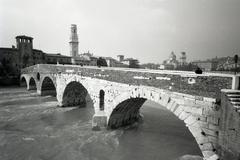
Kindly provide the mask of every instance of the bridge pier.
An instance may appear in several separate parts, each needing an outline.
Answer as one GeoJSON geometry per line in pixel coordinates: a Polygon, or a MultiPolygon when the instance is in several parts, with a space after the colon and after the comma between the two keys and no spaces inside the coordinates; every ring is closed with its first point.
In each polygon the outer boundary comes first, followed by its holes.
{"type": "Polygon", "coordinates": [[[38,95],[42,95],[41,90],[39,89],[37,89],[37,93],[38,95]]]}
{"type": "Polygon", "coordinates": [[[92,129],[95,130],[99,130],[104,127],[105,129],[107,126],[107,113],[106,115],[105,111],[102,111],[100,110],[96,112],[93,117],[92,122],[92,129]]]}
{"type": "Polygon", "coordinates": [[[27,89],[28,90],[36,90],[37,89],[36,86],[30,85],[29,85],[27,89]]]}
{"type": "Polygon", "coordinates": [[[92,120],[92,129],[95,130],[99,130],[104,127],[105,128],[107,127],[108,121],[108,117],[105,110],[105,106],[107,108],[109,104],[104,102],[106,101],[105,98],[105,92],[102,88],[99,92],[99,95],[96,97],[94,105],[95,111],[95,113],[92,120]]]}

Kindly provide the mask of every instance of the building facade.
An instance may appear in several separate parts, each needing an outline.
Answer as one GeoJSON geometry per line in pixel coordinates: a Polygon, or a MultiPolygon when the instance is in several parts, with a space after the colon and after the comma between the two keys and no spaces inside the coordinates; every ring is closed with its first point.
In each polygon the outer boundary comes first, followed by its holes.
{"type": "Polygon", "coordinates": [[[105,61],[106,60],[108,67],[127,67],[129,66],[111,57],[104,57],[105,61]]]}
{"type": "Polygon", "coordinates": [[[196,61],[192,62],[192,64],[200,68],[204,71],[215,71],[217,69],[218,63],[218,62],[210,60],[206,60],[208,61],[196,61]]]}
{"type": "Polygon", "coordinates": [[[60,53],[54,54],[54,53],[52,54],[46,54],[46,63],[49,64],[71,64],[71,57],[62,55],[60,53]]]}
{"type": "Polygon", "coordinates": [[[21,69],[30,66],[37,64],[43,64],[47,63],[52,64],[71,64],[71,57],[60,55],[62,54],[52,54],[44,53],[43,51],[39,50],[33,48],[33,38],[28,36],[23,35],[21,36],[16,36],[16,47],[12,45],[12,48],[0,48],[0,84],[4,84],[11,81],[12,79],[16,79],[18,82],[18,77],[20,74],[21,69]]]}
{"type": "Polygon", "coordinates": [[[240,60],[239,58],[237,64],[235,64],[234,57],[227,56],[229,57],[222,57],[213,59],[218,62],[218,65],[216,70],[223,71],[235,71],[236,67],[238,72],[240,71],[240,60]]]}
{"type": "Polygon", "coordinates": [[[124,55],[120,55],[116,56],[118,57],[118,62],[121,62],[117,65],[120,67],[124,67],[135,68],[139,68],[140,66],[139,65],[139,61],[137,59],[131,58],[125,58],[124,55]]]}
{"type": "Polygon", "coordinates": [[[186,68],[188,64],[187,61],[187,57],[186,52],[181,52],[179,59],[178,60],[176,54],[172,51],[167,60],[164,60],[162,64],[160,64],[159,69],[165,70],[163,69],[170,70],[178,70],[184,68],[186,68]]]}
{"type": "Polygon", "coordinates": [[[183,66],[187,64],[187,59],[186,52],[181,52],[181,54],[179,60],[179,65],[183,66]]]}

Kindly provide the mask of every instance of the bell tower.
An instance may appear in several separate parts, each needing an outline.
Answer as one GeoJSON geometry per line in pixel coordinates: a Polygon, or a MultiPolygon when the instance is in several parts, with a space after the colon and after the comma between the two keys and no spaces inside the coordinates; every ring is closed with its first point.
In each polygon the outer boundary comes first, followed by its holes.
{"type": "Polygon", "coordinates": [[[76,24],[72,24],[71,27],[70,42],[69,41],[70,47],[70,55],[72,58],[72,64],[75,64],[75,60],[78,55],[78,37],[77,30],[77,26],[76,24]]]}
{"type": "Polygon", "coordinates": [[[34,65],[33,60],[33,39],[34,38],[23,35],[20,35],[22,36],[17,36],[16,39],[17,48],[19,51],[19,57],[18,61],[19,59],[20,68],[24,68],[29,66],[34,65]]]}

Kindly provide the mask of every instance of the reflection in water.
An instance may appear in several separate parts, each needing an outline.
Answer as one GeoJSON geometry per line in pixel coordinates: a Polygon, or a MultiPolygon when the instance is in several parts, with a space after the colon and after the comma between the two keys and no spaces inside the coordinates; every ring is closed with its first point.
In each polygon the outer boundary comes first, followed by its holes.
{"type": "Polygon", "coordinates": [[[57,103],[55,98],[47,96],[43,97],[39,97],[35,92],[28,92],[20,88],[6,88],[0,90],[0,160],[7,160],[13,159],[24,160],[28,159],[37,160],[74,160],[78,159],[83,160],[138,160],[174,160],[181,156],[186,154],[201,155],[200,151],[194,139],[189,132],[182,121],[180,121],[172,114],[162,108],[156,108],[158,105],[148,102],[143,106],[141,111],[144,116],[144,122],[137,127],[129,129],[108,130],[104,130],[97,132],[92,131],[91,124],[91,119],[94,113],[93,109],[90,105],[85,108],[75,108],[77,107],[63,108],[57,107],[57,103]]]}

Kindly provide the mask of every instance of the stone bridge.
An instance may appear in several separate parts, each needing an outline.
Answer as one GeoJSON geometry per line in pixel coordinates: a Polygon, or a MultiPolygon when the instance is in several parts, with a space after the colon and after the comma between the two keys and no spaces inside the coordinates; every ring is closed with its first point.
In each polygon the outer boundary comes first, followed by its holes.
{"type": "Polygon", "coordinates": [[[211,73],[196,74],[193,72],[156,70],[132,69],[127,68],[89,67],[85,67],[69,65],[52,65],[42,64],[33,66],[23,69],[20,77],[21,85],[25,83],[28,90],[35,89],[41,95],[51,95],[56,96],[60,106],[83,106],[87,104],[92,103],[95,112],[92,122],[94,128],[108,127],[109,128],[116,128],[133,123],[140,118],[139,109],[146,100],[151,100],[165,107],[185,123],[187,127],[194,137],[202,152],[204,158],[208,160],[219,159],[240,160],[240,92],[237,90],[239,86],[239,75],[211,73]]]}

